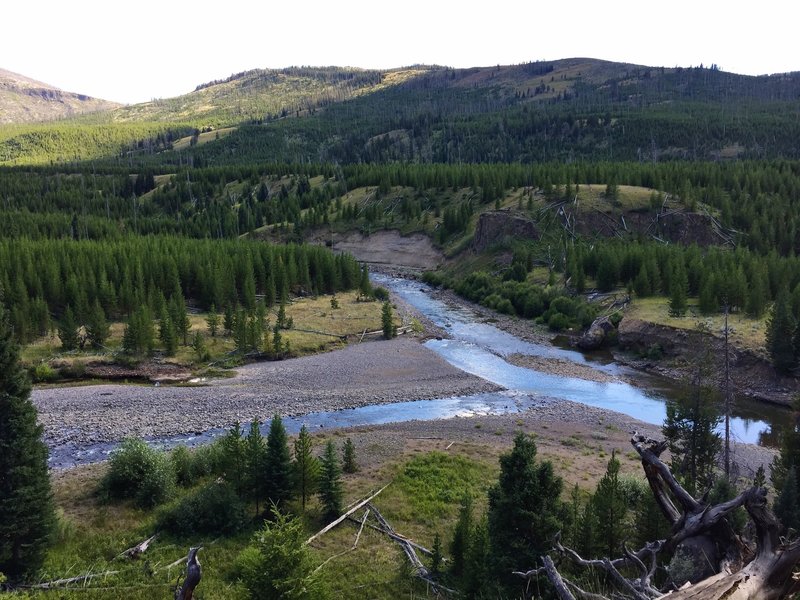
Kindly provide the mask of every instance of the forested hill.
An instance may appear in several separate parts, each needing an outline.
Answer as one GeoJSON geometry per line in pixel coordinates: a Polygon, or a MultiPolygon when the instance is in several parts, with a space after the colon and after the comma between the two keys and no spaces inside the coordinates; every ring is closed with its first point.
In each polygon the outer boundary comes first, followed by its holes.
{"type": "MultiPolygon", "coordinates": [[[[95,158],[145,149],[147,154],[184,146],[174,143],[191,130],[214,133],[210,144],[192,144],[189,151],[200,164],[229,164],[252,160],[290,160],[300,162],[523,162],[578,159],[643,160],[799,157],[800,147],[800,73],[753,77],[724,72],[716,67],[676,68],[649,67],[581,58],[507,66],[458,69],[434,66],[419,66],[383,71],[331,67],[249,71],[198,86],[196,90],[183,96],[124,107],[55,124],[0,128],[0,163],[17,164],[95,158]]],[[[181,162],[184,156],[159,157],[154,162],[181,162]]]]}
{"type": "Polygon", "coordinates": [[[49,85],[12,72],[0,69],[0,124],[20,123],[51,120],[80,114],[107,110],[117,107],[118,104],[84,95],[64,91],[49,85]]]}

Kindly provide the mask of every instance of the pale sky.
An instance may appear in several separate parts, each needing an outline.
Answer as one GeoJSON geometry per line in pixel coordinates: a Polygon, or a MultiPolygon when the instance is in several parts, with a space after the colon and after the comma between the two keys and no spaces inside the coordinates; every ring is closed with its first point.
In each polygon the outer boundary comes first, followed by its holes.
{"type": "Polygon", "coordinates": [[[68,90],[129,104],[191,92],[198,84],[252,68],[278,68],[295,65],[389,68],[419,63],[462,67],[520,63],[574,57],[587,57],[664,67],[719,64],[723,70],[745,74],[765,74],[800,70],[799,6],[795,0],[763,0],[753,3],[700,0],[670,0],[658,3],[639,0],[492,0],[482,1],[404,0],[400,2],[349,0],[223,0],[212,4],[204,0],[4,0],[0,6],[0,67],[68,90]]]}

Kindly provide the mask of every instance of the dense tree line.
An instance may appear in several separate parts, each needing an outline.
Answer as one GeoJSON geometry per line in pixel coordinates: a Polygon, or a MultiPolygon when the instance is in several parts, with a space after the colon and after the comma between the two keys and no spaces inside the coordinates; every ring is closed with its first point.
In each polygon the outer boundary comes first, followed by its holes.
{"type": "Polygon", "coordinates": [[[168,237],[132,237],[113,241],[31,240],[0,241],[0,288],[7,291],[5,298],[18,339],[27,341],[47,331],[53,318],[60,319],[69,307],[79,323],[89,322],[94,305],[99,305],[106,316],[119,318],[145,306],[156,317],[170,298],[188,299],[202,308],[219,307],[255,309],[257,296],[262,296],[267,307],[286,300],[289,293],[330,293],[355,287],[359,280],[359,267],[352,257],[344,255],[335,256],[326,249],[314,246],[270,245],[244,241],[215,241],[168,237]]]}

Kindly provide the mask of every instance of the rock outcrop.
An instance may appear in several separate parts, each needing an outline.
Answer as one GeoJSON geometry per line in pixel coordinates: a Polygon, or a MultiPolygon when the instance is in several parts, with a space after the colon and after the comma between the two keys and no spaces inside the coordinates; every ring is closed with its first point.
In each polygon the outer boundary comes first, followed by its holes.
{"type": "Polygon", "coordinates": [[[507,237],[512,238],[537,240],[540,235],[535,223],[531,220],[517,213],[505,210],[483,212],[479,218],[473,240],[473,249],[478,252],[483,251],[507,237]]]}

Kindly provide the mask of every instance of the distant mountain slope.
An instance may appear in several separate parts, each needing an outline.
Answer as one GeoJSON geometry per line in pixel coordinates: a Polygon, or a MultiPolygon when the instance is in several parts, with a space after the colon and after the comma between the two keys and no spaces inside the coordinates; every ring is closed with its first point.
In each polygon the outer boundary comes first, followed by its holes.
{"type": "Polygon", "coordinates": [[[754,158],[800,158],[800,73],[753,77],[724,72],[715,67],[663,68],[582,58],[460,69],[426,65],[378,71],[335,67],[296,67],[277,70],[252,70],[200,85],[192,93],[72,118],[52,124],[0,128],[0,163],[17,164],[95,158],[134,151],[152,165],[183,164],[188,151],[199,164],[232,164],[256,160],[347,163],[372,162],[535,162],[557,160],[634,160],[754,158]],[[190,137],[174,147],[177,153],[162,153],[181,137],[228,127],[225,136],[190,137]],[[77,135],[93,128],[92,141],[77,141],[77,135]]]}
{"type": "Polygon", "coordinates": [[[65,92],[52,86],[12,72],[0,69],[0,124],[26,123],[50,120],[87,113],[108,110],[119,106],[118,104],[80,94],[65,92]]]}

